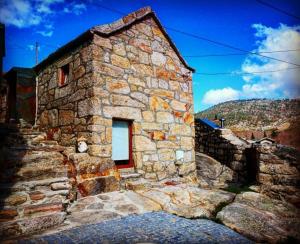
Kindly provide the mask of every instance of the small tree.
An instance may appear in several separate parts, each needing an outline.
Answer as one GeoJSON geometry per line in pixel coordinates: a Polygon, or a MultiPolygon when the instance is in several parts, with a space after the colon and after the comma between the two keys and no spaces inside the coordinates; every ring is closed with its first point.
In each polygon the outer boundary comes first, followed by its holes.
{"type": "Polygon", "coordinates": [[[254,137],[253,131],[251,135],[251,140],[255,140],[255,135],[254,137]]]}

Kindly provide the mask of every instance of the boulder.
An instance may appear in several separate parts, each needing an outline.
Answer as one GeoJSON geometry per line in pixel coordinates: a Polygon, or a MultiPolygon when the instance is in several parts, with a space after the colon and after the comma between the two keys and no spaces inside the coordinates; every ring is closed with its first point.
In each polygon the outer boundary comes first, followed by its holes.
{"type": "Polygon", "coordinates": [[[207,155],[202,153],[196,152],[195,156],[197,169],[197,173],[200,185],[200,187],[207,188],[223,188],[227,187],[230,183],[234,181],[234,171],[225,165],[223,165],[218,161],[207,155]]]}
{"type": "Polygon", "coordinates": [[[234,202],[221,210],[217,215],[217,219],[230,228],[251,239],[257,242],[266,242],[275,243],[287,241],[289,239],[300,240],[299,230],[300,226],[299,214],[299,210],[292,205],[282,201],[269,198],[270,197],[254,192],[244,192],[244,193],[237,195],[234,202]]]}
{"type": "Polygon", "coordinates": [[[137,191],[140,195],[157,203],[161,206],[164,211],[180,216],[187,218],[198,218],[202,217],[207,218],[213,218],[219,207],[228,204],[232,202],[235,196],[235,194],[219,190],[212,190],[200,189],[196,187],[190,186],[181,185],[175,186],[170,185],[165,187],[146,189],[137,191]]]}

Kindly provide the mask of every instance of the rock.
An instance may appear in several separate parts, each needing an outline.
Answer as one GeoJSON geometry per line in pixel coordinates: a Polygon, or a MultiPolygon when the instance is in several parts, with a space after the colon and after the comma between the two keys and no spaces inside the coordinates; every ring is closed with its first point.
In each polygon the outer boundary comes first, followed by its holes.
{"type": "Polygon", "coordinates": [[[114,54],[115,52],[117,55],[124,56],[126,55],[126,52],[125,47],[123,43],[118,43],[120,44],[115,44],[113,47],[114,54]]]}
{"type": "Polygon", "coordinates": [[[67,190],[71,189],[71,187],[69,183],[65,182],[60,182],[58,183],[52,183],[51,186],[51,190],[55,191],[60,190],[67,190]]]}
{"type": "Polygon", "coordinates": [[[32,205],[24,207],[24,216],[32,215],[32,214],[48,212],[58,212],[63,210],[63,207],[61,203],[48,203],[44,204],[32,205]]]}
{"type": "Polygon", "coordinates": [[[111,54],[111,60],[112,64],[122,68],[128,68],[130,67],[130,63],[128,59],[124,57],[113,54],[112,56],[111,54]]]}
{"type": "Polygon", "coordinates": [[[14,216],[15,218],[18,214],[17,210],[12,208],[8,208],[4,209],[1,209],[0,212],[0,222],[1,222],[9,220],[14,219],[14,216]]]}
{"type": "Polygon", "coordinates": [[[113,94],[112,96],[111,94],[111,100],[113,105],[121,105],[131,107],[141,108],[145,108],[145,106],[144,104],[137,101],[133,99],[128,96],[120,95],[113,94]]]}
{"type": "Polygon", "coordinates": [[[128,83],[124,81],[118,81],[114,82],[107,82],[106,85],[108,91],[114,93],[128,94],[130,91],[130,89],[128,83]]]}
{"type": "Polygon", "coordinates": [[[123,215],[118,214],[118,213],[106,210],[92,210],[94,211],[86,212],[76,212],[72,213],[70,217],[68,217],[68,221],[78,223],[81,225],[84,224],[89,224],[96,223],[107,220],[117,218],[119,218],[123,215]]]}
{"type": "Polygon", "coordinates": [[[94,40],[95,44],[105,48],[111,49],[113,48],[111,44],[110,39],[101,37],[97,35],[97,36],[94,37],[94,40]]]}
{"type": "Polygon", "coordinates": [[[157,112],[157,122],[162,123],[172,123],[174,122],[174,118],[172,114],[168,112],[157,112]]]}
{"type": "Polygon", "coordinates": [[[203,217],[210,218],[214,217],[217,209],[220,205],[227,204],[233,201],[235,194],[223,191],[217,190],[208,190],[200,189],[196,187],[182,186],[167,186],[159,188],[154,188],[143,190],[136,191],[137,193],[161,205],[162,209],[167,212],[188,218],[196,218],[203,217]]]}
{"type": "Polygon", "coordinates": [[[156,144],[153,142],[148,138],[144,136],[135,136],[134,139],[134,145],[135,151],[152,151],[156,150],[156,144]]]}
{"type": "Polygon", "coordinates": [[[59,213],[53,213],[37,217],[26,219],[25,219],[18,221],[18,225],[20,226],[22,230],[22,234],[27,234],[44,230],[57,225],[61,224],[64,220],[66,216],[66,213],[62,212],[57,212],[59,213]]]}
{"type": "Polygon", "coordinates": [[[170,104],[173,109],[176,110],[180,111],[184,111],[188,110],[186,108],[186,103],[183,103],[176,100],[172,100],[171,104],[170,104]]]}
{"type": "Polygon", "coordinates": [[[104,157],[111,157],[112,149],[111,145],[90,145],[88,150],[89,154],[93,156],[104,157]]]}
{"type": "Polygon", "coordinates": [[[166,110],[169,110],[170,108],[169,104],[164,100],[161,98],[157,96],[154,96],[150,97],[150,102],[149,100],[150,105],[150,109],[153,111],[164,110],[162,111],[166,110]]]}
{"type": "Polygon", "coordinates": [[[33,191],[35,192],[30,192],[29,195],[31,200],[36,201],[41,200],[45,198],[45,194],[39,191],[33,191]]]}
{"type": "Polygon", "coordinates": [[[100,98],[95,97],[91,97],[93,98],[90,98],[83,100],[78,103],[78,115],[79,117],[83,117],[89,115],[100,115],[101,111],[101,102],[100,98]]]}
{"type": "Polygon", "coordinates": [[[154,51],[151,56],[152,63],[155,65],[159,66],[163,66],[166,62],[166,56],[161,53],[157,52],[154,51]]]}
{"type": "Polygon", "coordinates": [[[85,180],[79,183],[78,184],[78,189],[82,197],[83,196],[94,195],[98,194],[102,192],[107,192],[119,190],[119,183],[117,179],[113,176],[101,176],[103,177],[98,177],[85,180]]]}
{"type": "Polygon", "coordinates": [[[135,206],[137,205],[131,204],[122,203],[118,205],[114,208],[118,211],[132,214],[137,214],[139,213],[139,209],[135,206]]]}
{"type": "Polygon", "coordinates": [[[225,207],[217,214],[217,218],[224,224],[229,227],[257,242],[265,242],[276,243],[286,241],[291,237],[295,239],[300,240],[299,230],[300,226],[299,214],[299,210],[292,205],[282,201],[272,199],[264,195],[254,192],[245,192],[238,195],[233,203],[225,207]]]}
{"type": "Polygon", "coordinates": [[[228,186],[228,184],[232,182],[234,178],[233,176],[234,172],[228,167],[226,165],[222,165],[221,163],[209,156],[205,154],[196,152],[196,161],[197,173],[200,185],[200,187],[204,187],[204,188],[208,187],[210,188],[215,187],[220,188],[224,188],[228,186]]]}
{"type": "Polygon", "coordinates": [[[74,112],[70,110],[60,110],[59,113],[59,124],[62,125],[66,125],[73,124],[74,118],[74,112]]]}
{"type": "Polygon", "coordinates": [[[109,106],[104,106],[103,109],[104,116],[108,118],[117,117],[115,118],[129,119],[133,119],[138,122],[139,120],[140,122],[142,117],[141,114],[141,110],[138,108],[127,107],[119,106],[113,106],[115,107],[109,106]]]}
{"type": "Polygon", "coordinates": [[[177,135],[190,136],[191,134],[191,127],[187,125],[183,124],[171,124],[170,127],[170,134],[173,135],[177,135]]]}
{"type": "Polygon", "coordinates": [[[4,200],[6,201],[4,201],[6,205],[19,205],[27,201],[27,195],[18,193],[19,194],[15,194],[11,195],[4,200]]]}
{"type": "Polygon", "coordinates": [[[196,169],[196,164],[194,162],[190,163],[185,162],[178,167],[178,172],[179,176],[185,176],[192,172],[194,172],[196,169]]]}

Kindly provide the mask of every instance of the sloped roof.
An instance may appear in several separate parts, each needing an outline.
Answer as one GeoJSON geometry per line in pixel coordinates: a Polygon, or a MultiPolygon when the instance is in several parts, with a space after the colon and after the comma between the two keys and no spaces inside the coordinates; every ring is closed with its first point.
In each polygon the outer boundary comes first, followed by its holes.
{"type": "Polygon", "coordinates": [[[206,118],[197,118],[196,120],[197,122],[201,122],[213,129],[220,129],[221,127],[212,121],[206,118]]]}
{"type": "Polygon", "coordinates": [[[37,72],[50,63],[51,63],[64,54],[70,50],[76,47],[86,41],[92,38],[94,34],[104,37],[108,37],[116,33],[128,28],[134,24],[143,20],[150,15],[153,18],[160,29],[167,39],[177,55],[186,68],[194,72],[195,70],[188,65],[181,55],[179,51],[167,33],[164,29],[157,17],[150,7],[145,7],[131,13],[116,21],[110,24],[106,24],[93,27],[88,30],[57,50],[40,63],[34,67],[35,71],[37,72]]]}

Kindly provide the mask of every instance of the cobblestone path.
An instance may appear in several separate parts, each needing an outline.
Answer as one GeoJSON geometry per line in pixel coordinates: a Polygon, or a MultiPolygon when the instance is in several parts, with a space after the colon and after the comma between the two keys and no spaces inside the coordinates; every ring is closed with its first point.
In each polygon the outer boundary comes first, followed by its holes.
{"type": "Polygon", "coordinates": [[[179,243],[239,243],[252,243],[252,242],[230,229],[224,226],[209,220],[201,219],[192,220],[183,218],[163,212],[155,212],[139,215],[133,215],[118,219],[111,220],[95,224],[85,225],[50,235],[39,237],[34,239],[18,241],[21,243],[168,243],[172,244],[179,243]]]}

